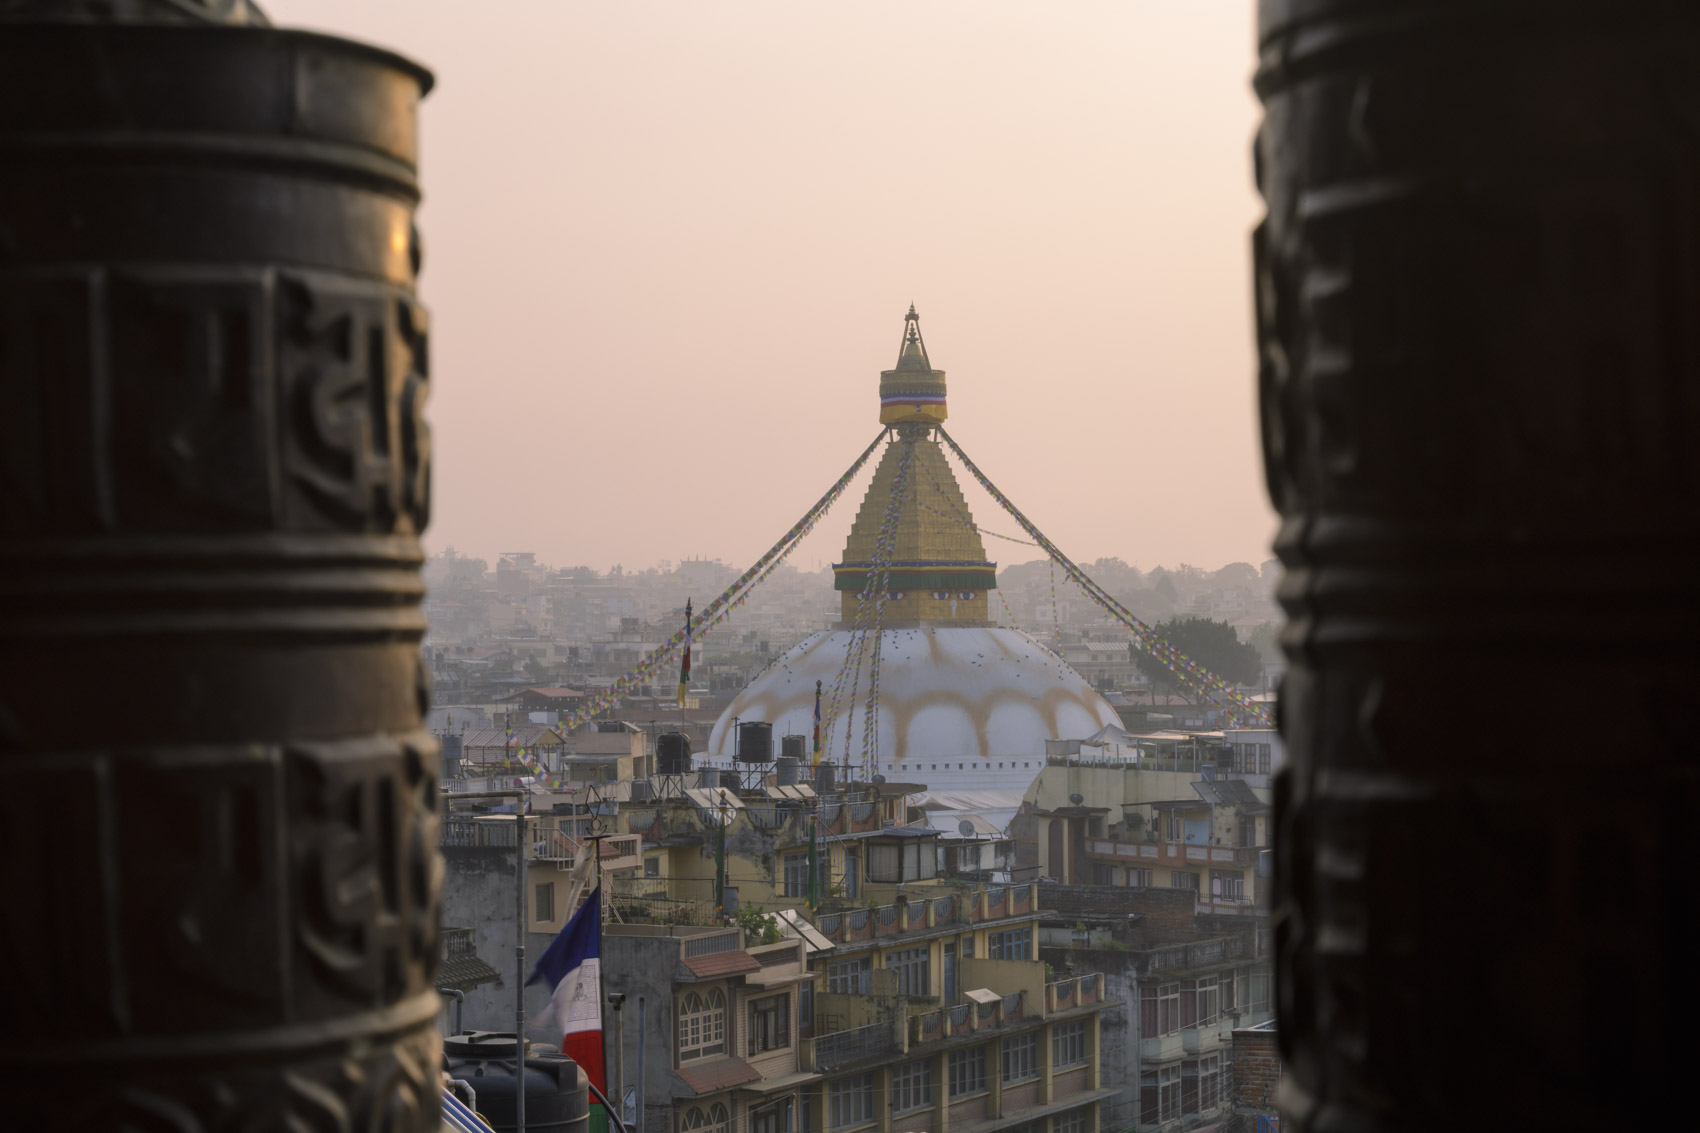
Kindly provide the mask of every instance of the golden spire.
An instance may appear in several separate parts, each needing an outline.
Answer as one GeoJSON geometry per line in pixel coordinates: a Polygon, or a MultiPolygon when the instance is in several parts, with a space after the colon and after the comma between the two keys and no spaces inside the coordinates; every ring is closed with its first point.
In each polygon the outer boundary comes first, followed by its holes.
{"type": "Polygon", "coordinates": [[[881,374],[881,418],[899,437],[882,456],[847,540],[843,562],[834,565],[835,587],[842,592],[842,617],[847,624],[854,621],[888,505],[894,492],[904,446],[914,446],[894,532],[884,624],[986,624],[989,620],[988,591],[996,586],[995,565],[987,561],[983,541],[932,427],[945,420],[945,372],[932,369],[914,308],[910,306],[896,369],[881,374]]]}
{"type": "Polygon", "coordinates": [[[883,372],[880,381],[881,423],[889,425],[910,422],[936,425],[947,418],[945,371],[932,369],[920,331],[918,314],[912,303],[905,319],[905,328],[896,369],[883,372]]]}

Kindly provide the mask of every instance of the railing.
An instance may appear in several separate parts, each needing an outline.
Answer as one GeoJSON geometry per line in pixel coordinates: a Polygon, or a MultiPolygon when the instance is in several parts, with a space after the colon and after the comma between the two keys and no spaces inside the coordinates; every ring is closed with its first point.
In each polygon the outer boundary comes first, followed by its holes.
{"type": "Polygon", "coordinates": [[[1010,915],[1017,915],[1032,911],[1033,885],[1030,883],[1010,888],[1010,915]]]}
{"type": "Polygon", "coordinates": [[[971,1004],[960,1004],[950,1008],[948,1014],[948,1026],[950,1034],[958,1034],[969,1030],[971,1026],[971,1004]]]}
{"type": "Polygon", "coordinates": [[[445,847],[503,847],[511,849],[515,846],[515,824],[511,821],[487,821],[464,819],[450,819],[442,822],[442,836],[441,845],[445,847]]]}
{"type": "Polygon", "coordinates": [[[475,935],[472,928],[446,927],[441,930],[442,954],[446,957],[452,957],[475,954],[475,935]]]}
{"type": "Polygon", "coordinates": [[[853,827],[860,828],[874,817],[875,804],[870,803],[851,805],[850,812],[850,820],[853,827]]]}
{"type": "Polygon", "coordinates": [[[891,1023],[876,1023],[815,1038],[815,1060],[817,1068],[830,1070],[862,1060],[886,1054],[895,1050],[896,1044],[891,1023]]]}
{"type": "Polygon", "coordinates": [[[1047,1010],[1052,1012],[1069,1010],[1078,1007],[1090,1006],[1103,1000],[1103,977],[1101,973],[1088,973],[1082,975],[1048,983],[1045,989],[1047,1010]]]}
{"type": "Polygon", "coordinates": [[[1024,998],[1024,992],[1018,991],[1004,996],[1001,1004],[1003,1020],[1015,1020],[1021,1017],[1024,998]]]}
{"type": "Polygon", "coordinates": [[[948,924],[955,920],[956,912],[956,903],[954,897],[946,896],[933,899],[932,906],[935,925],[948,924]]]}
{"type": "Polygon", "coordinates": [[[939,1009],[910,1016],[910,1035],[912,1043],[935,1041],[943,1037],[944,1029],[945,1011],[939,1009]]]}
{"type": "Polygon", "coordinates": [[[826,914],[818,917],[815,923],[818,930],[827,937],[836,941],[843,922],[841,915],[835,914],[826,914]]]}
{"type": "Polygon", "coordinates": [[[879,934],[880,930],[892,928],[898,922],[899,907],[895,904],[876,907],[874,911],[877,916],[876,934],[879,934]]]}
{"type": "Polygon", "coordinates": [[[691,958],[735,950],[740,947],[740,933],[735,930],[728,932],[709,934],[687,938],[683,945],[683,954],[685,958],[691,958]]]}

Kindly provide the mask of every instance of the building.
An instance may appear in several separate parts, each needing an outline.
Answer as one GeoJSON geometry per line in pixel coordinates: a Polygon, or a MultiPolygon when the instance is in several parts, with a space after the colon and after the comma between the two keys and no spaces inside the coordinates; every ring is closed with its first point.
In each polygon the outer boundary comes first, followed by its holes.
{"type": "Polygon", "coordinates": [[[1235,772],[1236,753],[1214,737],[1128,737],[1135,753],[1083,747],[1047,758],[1045,767],[1032,782],[1012,832],[1018,835],[1018,864],[1061,883],[1121,887],[1186,888],[1195,895],[1200,913],[1262,915],[1268,908],[1268,879],[1261,868],[1270,842],[1269,788],[1255,785],[1268,777],[1235,772]],[[1155,739],[1144,751],[1140,742],[1155,739]]]}
{"type": "Polygon", "coordinates": [[[1272,937],[1263,918],[1203,915],[1186,889],[1139,889],[1093,886],[1047,886],[1041,955],[1055,970],[1095,970],[1105,982],[1105,995],[1116,1005],[1106,1010],[1102,1023],[1101,1082],[1113,1093],[1104,1103],[1106,1127],[1143,1133],[1169,1133],[1211,1129],[1233,1117],[1236,1030],[1272,1019],[1272,937]]]}
{"type": "Polygon", "coordinates": [[[1276,1106],[1285,1071],[1279,1047],[1276,1022],[1272,1019],[1249,1026],[1236,1028],[1232,1034],[1233,1078],[1232,1116],[1223,1133],[1279,1133],[1280,1121],[1276,1106]]]}

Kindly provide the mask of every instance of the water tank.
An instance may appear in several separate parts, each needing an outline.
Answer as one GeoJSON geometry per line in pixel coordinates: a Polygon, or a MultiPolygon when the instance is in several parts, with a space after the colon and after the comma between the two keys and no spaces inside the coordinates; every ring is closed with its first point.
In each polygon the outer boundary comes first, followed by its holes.
{"type": "Polygon", "coordinates": [[[463,753],[463,736],[456,734],[445,734],[438,737],[441,748],[442,760],[442,777],[453,778],[460,776],[460,764],[463,753]]]}
{"type": "Polygon", "coordinates": [[[801,760],[806,757],[807,737],[799,734],[783,736],[781,743],[781,755],[801,760]]]}
{"type": "Polygon", "coordinates": [[[757,721],[738,723],[737,728],[737,760],[745,762],[762,763],[773,762],[772,723],[757,721]]]}
{"type": "MultiPolygon", "coordinates": [[[[511,1033],[476,1031],[447,1037],[444,1041],[444,1056],[450,1079],[465,1079],[477,1093],[477,1111],[500,1133],[517,1129],[515,1066],[515,1035],[511,1033]]],[[[588,1089],[575,1061],[551,1047],[533,1044],[528,1047],[524,1071],[527,1133],[585,1133],[588,1127],[588,1089]]]]}
{"type": "Polygon", "coordinates": [[[825,794],[833,791],[835,785],[834,768],[832,764],[824,762],[815,768],[815,789],[818,794],[825,794]]]}
{"type": "Polygon", "coordinates": [[[655,796],[653,784],[648,780],[633,780],[630,785],[630,798],[634,801],[648,801],[653,800],[655,796]]]}
{"type": "Polygon", "coordinates": [[[722,770],[719,775],[719,781],[717,785],[729,791],[737,792],[741,787],[741,776],[739,772],[734,770],[722,770]]]}
{"type": "Polygon", "coordinates": [[[666,732],[657,737],[657,760],[658,772],[663,775],[686,775],[691,769],[691,754],[689,738],[681,732],[666,732]]]}
{"type": "Polygon", "coordinates": [[[776,762],[775,781],[778,786],[789,786],[796,785],[799,780],[799,760],[789,755],[781,755],[776,762]]]}

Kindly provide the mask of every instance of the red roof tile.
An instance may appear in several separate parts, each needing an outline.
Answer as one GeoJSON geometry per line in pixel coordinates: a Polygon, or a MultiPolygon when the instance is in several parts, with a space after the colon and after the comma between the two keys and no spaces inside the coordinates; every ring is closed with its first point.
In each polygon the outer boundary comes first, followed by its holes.
{"type": "Polygon", "coordinates": [[[727,1089],[761,1079],[761,1075],[745,1061],[736,1057],[730,1057],[678,1069],[677,1073],[698,1097],[727,1089]]]}
{"type": "Polygon", "coordinates": [[[704,979],[760,970],[761,964],[746,951],[739,949],[684,959],[684,963],[697,978],[704,979]]]}

